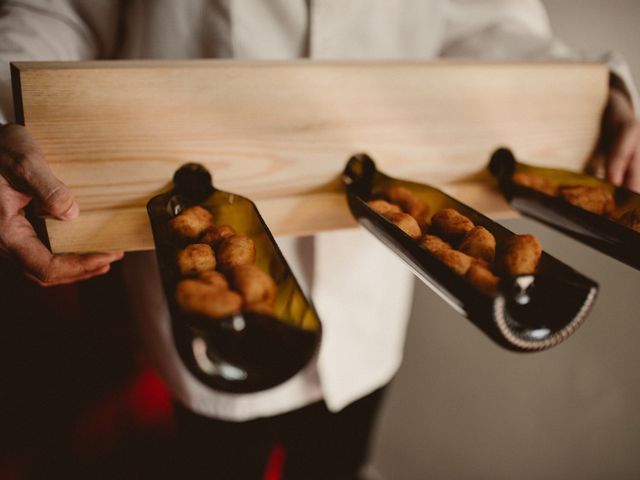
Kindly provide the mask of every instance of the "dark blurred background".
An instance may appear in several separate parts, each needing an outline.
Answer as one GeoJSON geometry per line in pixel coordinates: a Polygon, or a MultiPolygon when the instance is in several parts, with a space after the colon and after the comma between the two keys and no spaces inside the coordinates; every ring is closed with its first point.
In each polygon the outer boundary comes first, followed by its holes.
{"type": "Polygon", "coordinates": [[[2,327],[0,337],[0,479],[49,478],[164,478],[171,448],[172,407],[167,391],[154,372],[147,367],[136,343],[135,324],[128,319],[118,264],[108,275],[74,285],[42,289],[25,279],[4,262],[0,267],[0,320],[2,327]]]}

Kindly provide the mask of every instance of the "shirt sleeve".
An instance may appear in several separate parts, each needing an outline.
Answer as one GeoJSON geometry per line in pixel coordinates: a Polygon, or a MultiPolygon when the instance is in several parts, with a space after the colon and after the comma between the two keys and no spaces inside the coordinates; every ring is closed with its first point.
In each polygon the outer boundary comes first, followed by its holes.
{"type": "Polygon", "coordinates": [[[576,51],[569,48],[552,33],[549,20],[543,4],[538,0],[447,0],[445,6],[445,30],[440,53],[441,57],[465,57],[500,60],[509,59],[531,60],[568,59],[587,61],[600,61],[608,64],[611,72],[610,81],[611,86],[620,89],[629,96],[638,112],[638,93],[627,64],[620,56],[612,52],[600,57],[580,54],[576,51]]]}
{"type": "Polygon", "coordinates": [[[120,12],[120,2],[115,0],[5,0],[0,7],[0,124],[14,120],[11,86],[10,63],[18,61],[51,61],[55,60],[72,61],[111,57],[117,47],[117,34],[120,12]]]}

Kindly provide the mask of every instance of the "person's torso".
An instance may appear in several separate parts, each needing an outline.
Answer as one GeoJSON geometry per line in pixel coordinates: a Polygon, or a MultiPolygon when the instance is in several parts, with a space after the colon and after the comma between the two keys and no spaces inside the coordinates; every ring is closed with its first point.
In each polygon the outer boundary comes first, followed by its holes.
{"type": "Polygon", "coordinates": [[[190,0],[178,2],[174,0],[132,0],[123,4],[121,41],[113,55],[117,58],[204,58],[275,59],[310,58],[319,59],[423,59],[436,57],[441,49],[441,40],[445,22],[443,1],[439,0],[271,0],[267,2],[251,0],[190,0]]]}

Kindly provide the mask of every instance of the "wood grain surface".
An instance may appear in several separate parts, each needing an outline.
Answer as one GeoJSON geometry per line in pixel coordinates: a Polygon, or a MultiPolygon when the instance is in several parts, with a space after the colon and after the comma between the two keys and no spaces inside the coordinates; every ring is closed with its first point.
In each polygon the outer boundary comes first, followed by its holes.
{"type": "Polygon", "coordinates": [[[210,169],[219,188],[245,195],[255,200],[274,234],[292,235],[353,226],[338,179],[349,155],[361,151],[369,152],[386,174],[439,185],[486,214],[504,216],[510,211],[482,172],[493,149],[503,144],[512,148],[520,158],[531,163],[580,169],[594,148],[607,91],[608,71],[605,65],[572,63],[502,64],[440,62],[432,63],[377,62],[373,63],[247,62],[200,60],[162,62],[152,61],[21,63],[13,64],[14,92],[17,114],[39,142],[55,173],[74,191],[82,212],[80,218],[72,222],[46,221],[53,252],[148,249],[153,247],[145,206],[149,198],[167,187],[175,169],[185,162],[201,162],[210,169]]]}

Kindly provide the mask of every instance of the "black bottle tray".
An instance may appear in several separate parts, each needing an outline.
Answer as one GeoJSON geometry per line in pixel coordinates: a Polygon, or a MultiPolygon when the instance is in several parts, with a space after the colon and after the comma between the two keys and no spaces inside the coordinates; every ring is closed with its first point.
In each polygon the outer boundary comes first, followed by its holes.
{"type": "Polygon", "coordinates": [[[254,392],[272,387],[285,381],[305,366],[314,355],[319,345],[322,330],[320,320],[311,302],[307,299],[253,202],[243,196],[214,189],[210,173],[200,164],[186,164],[174,174],[174,188],[151,199],[147,204],[163,284],[171,316],[175,343],[179,354],[186,366],[199,380],[217,390],[239,393],[254,392]],[[278,287],[273,316],[246,311],[221,319],[214,319],[183,314],[175,303],[175,289],[180,277],[175,260],[177,252],[184,246],[169,233],[168,221],[182,211],[195,205],[203,206],[212,213],[217,224],[231,225],[237,232],[253,239],[256,247],[256,264],[271,275],[278,287]]]}
{"type": "Polygon", "coordinates": [[[429,251],[421,247],[419,243],[369,207],[367,201],[381,196],[392,185],[403,186],[429,203],[431,214],[443,208],[454,208],[478,225],[483,226],[494,235],[499,244],[514,233],[438,189],[427,185],[393,178],[378,171],[373,160],[365,154],[357,154],[348,161],[343,176],[349,206],[354,218],[406,262],[418,277],[459,313],[463,315],[498,344],[514,351],[538,351],[557,345],[571,335],[584,321],[595,300],[598,289],[597,283],[543,251],[536,274],[516,277],[502,282],[496,294],[484,293],[453,272],[429,251]]]}
{"type": "Polygon", "coordinates": [[[514,208],[526,215],[550,226],[640,271],[640,233],[624,226],[605,216],[593,213],[573,205],[560,198],[514,183],[511,178],[515,172],[534,173],[544,178],[554,186],[567,185],[599,186],[608,189],[613,195],[617,210],[623,211],[640,207],[640,195],[623,187],[617,187],[603,180],[584,174],[558,169],[533,166],[518,162],[510,149],[502,148],[494,151],[489,164],[489,170],[497,178],[502,193],[514,208]]]}

